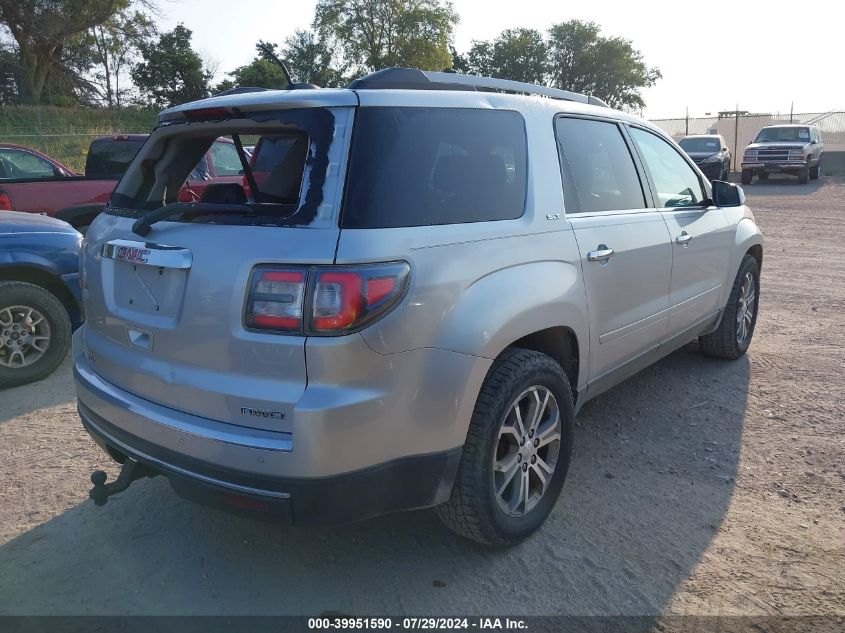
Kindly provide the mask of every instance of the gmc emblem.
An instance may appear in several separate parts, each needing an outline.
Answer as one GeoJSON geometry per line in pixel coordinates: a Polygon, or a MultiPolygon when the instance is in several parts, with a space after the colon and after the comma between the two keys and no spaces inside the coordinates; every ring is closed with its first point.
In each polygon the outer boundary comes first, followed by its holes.
{"type": "Polygon", "coordinates": [[[249,407],[241,407],[240,411],[244,415],[266,418],[271,418],[280,420],[284,419],[285,416],[283,411],[273,410],[268,410],[249,407]]]}
{"type": "Polygon", "coordinates": [[[120,245],[116,248],[115,259],[135,263],[147,263],[150,250],[120,245]]]}

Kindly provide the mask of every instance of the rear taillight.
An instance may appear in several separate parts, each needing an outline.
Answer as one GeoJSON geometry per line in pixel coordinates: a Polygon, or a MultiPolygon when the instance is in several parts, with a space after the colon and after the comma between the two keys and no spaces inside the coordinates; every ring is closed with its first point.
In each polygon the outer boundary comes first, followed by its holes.
{"type": "Polygon", "coordinates": [[[313,296],[313,304],[311,324],[313,329],[317,331],[335,331],[350,327],[358,320],[364,309],[363,282],[360,273],[349,271],[318,271],[313,296]]]}
{"type": "Polygon", "coordinates": [[[253,270],[249,296],[247,301],[245,322],[248,328],[293,333],[300,333],[305,291],[306,269],[288,269],[260,267],[253,270]]]}
{"type": "Polygon", "coordinates": [[[346,266],[317,266],[308,268],[265,266],[256,267],[253,271],[245,308],[245,326],[249,329],[292,334],[315,335],[337,335],[359,330],[385,315],[401,301],[408,283],[409,265],[403,262],[346,266]]]}
{"type": "Polygon", "coordinates": [[[14,205],[10,194],[6,192],[0,192],[0,210],[6,211],[10,211],[14,210],[14,205]]]}

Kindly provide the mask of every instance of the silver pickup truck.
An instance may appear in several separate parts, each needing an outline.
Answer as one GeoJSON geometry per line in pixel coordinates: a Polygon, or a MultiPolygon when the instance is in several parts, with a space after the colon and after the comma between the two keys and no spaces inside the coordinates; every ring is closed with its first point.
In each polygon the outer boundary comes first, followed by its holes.
{"type": "Polygon", "coordinates": [[[753,142],[746,147],[742,161],[741,184],[750,184],[755,174],[761,182],[767,180],[770,173],[786,173],[796,175],[798,184],[805,184],[810,180],[819,179],[821,172],[821,165],[824,148],[820,132],[816,126],[790,124],[769,126],[761,129],[753,142]]]}

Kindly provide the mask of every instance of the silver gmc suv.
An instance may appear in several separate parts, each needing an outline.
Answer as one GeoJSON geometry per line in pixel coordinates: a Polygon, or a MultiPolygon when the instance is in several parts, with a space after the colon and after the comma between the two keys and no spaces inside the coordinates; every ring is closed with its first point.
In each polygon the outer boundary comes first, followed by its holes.
{"type": "Polygon", "coordinates": [[[584,402],[697,337],[703,354],[733,360],[745,354],[756,321],[763,239],[739,187],[719,180],[713,184],[660,129],[583,95],[516,82],[410,69],[387,69],[357,80],[346,89],[252,90],[167,109],[83,242],[81,282],[88,321],[74,336],[74,366],[79,412],[87,432],[124,468],[112,483],[101,470],[93,473],[91,496],[99,506],[140,477],[164,475],[179,494],[203,503],[304,524],[334,523],[416,508],[434,507],[450,529],[492,546],[515,543],[539,527],[556,503],[570,464],[574,417],[584,402]],[[178,203],[179,190],[195,165],[220,135],[233,139],[241,165],[241,181],[209,184],[198,202],[178,203]]]}

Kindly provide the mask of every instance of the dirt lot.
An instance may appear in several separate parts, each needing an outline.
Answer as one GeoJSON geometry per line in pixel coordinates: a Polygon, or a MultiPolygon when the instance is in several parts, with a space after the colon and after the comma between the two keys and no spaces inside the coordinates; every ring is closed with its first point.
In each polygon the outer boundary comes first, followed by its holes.
{"type": "Polygon", "coordinates": [[[845,179],[798,187],[791,178],[747,187],[748,199],[767,238],[758,329],[749,356],[735,363],[703,359],[694,343],[586,406],[579,416],[571,474],[550,520],[532,539],[508,551],[490,551],[454,537],[430,512],[409,513],[335,529],[309,530],[252,522],[180,501],[163,479],[143,480],[101,509],[86,499],[90,471],[110,464],[83,432],[76,416],[68,362],[46,381],[0,394],[0,614],[319,614],[326,611],[360,614],[506,613],[511,614],[845,614],[845,256],[841,239],[845,222],[845,179]]]}

